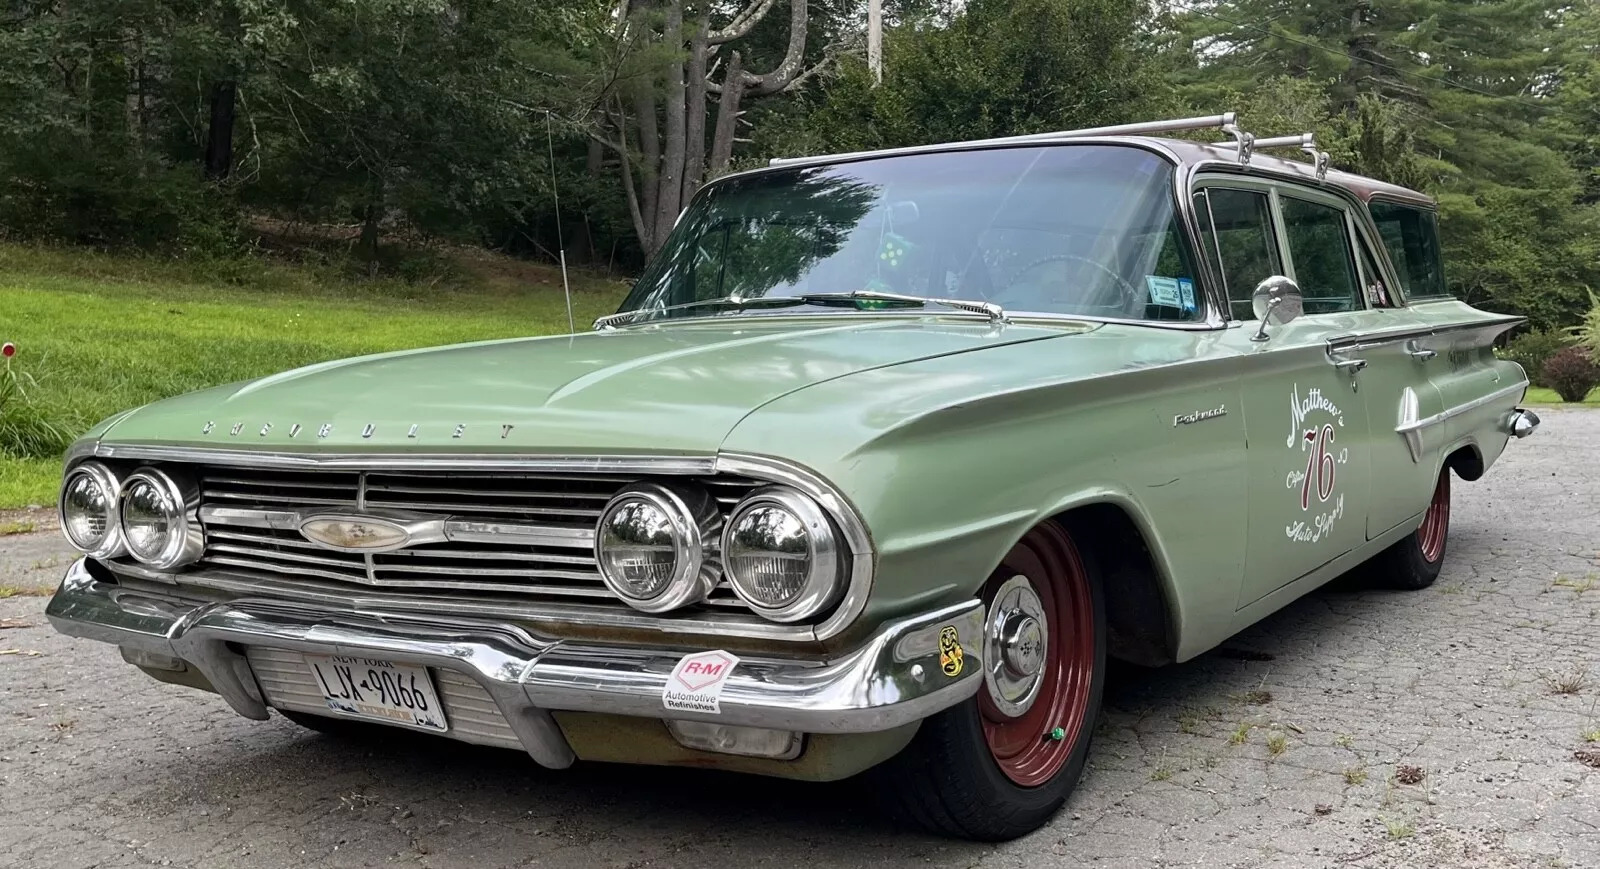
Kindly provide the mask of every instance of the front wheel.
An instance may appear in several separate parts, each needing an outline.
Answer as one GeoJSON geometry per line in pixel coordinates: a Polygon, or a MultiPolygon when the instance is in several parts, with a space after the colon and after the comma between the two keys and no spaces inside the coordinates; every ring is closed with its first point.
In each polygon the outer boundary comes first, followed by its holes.
{"type": "Polygon", "coordinates": [[[1372,573],[1377,582],[1388,587],[1403,590],[1420,590],[1431,586],[1436,580],[1441,570],[1445,553],[1449,527],[1451,489],[1449,468],[1441,470],[1432,499],[1417,530],[1381,552],[1371,562],[1372,573]]]}
{"type": "Polygon", "coordinates": [[[1040,828],[1059,810],[1082,774],[1101,702],[1106,657],[1104,600],[1098,576],[1077,549],[1067,529],[1052,520],[1032,529],[1008,554],[983,587],[987,613],[982,659],[984,683],[976,697],[926,720],[908,748],[875,772],[879,794],[898,814],[937,834],[987,841],[1009,840],[1040,828]]]}

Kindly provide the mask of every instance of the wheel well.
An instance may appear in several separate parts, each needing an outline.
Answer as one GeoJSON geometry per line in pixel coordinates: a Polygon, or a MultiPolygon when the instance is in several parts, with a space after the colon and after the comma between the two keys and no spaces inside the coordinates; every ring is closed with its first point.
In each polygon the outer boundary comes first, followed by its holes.
{"type": "Polygon", "coordinates": [[[1450,454],[1445,461],[1445,467],[1453,469],[1458,477],[1465,481],[1475,481],[1483,475],[1485,469],[1482,455],[1474,445],[1467,445],[1461,447],[1450,454]]]}
{"type": "Polygon", "coordinates": [[[1052,518],[1067,528],[1080,552],[1099,574],[1104,595],[1108,630],[1108,654],[1114,658],[1147,667],[1161,666],[1174,661],[1174,648],[1169,609],[1150,550],[1138,528],[1124,510],[1113,504],[1097,504],[1072,509],[1052,518]]]}

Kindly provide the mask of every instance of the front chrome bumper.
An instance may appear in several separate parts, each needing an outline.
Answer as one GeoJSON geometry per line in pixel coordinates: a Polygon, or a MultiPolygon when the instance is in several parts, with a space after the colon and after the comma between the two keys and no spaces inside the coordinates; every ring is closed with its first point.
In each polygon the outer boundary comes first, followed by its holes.
{"type": "Polygon", "coordinates": [[[549,712],[563,710],[700,721],[810,733],[864,733],[891,729],[921,719],[973,696],[981,684],[983,606],[976,600],[888,624],[858,647],[831,660],[741,659],[724,686],[718,714],[665,710],[662,697],[670,672],[684,654],[704,649],[616,647],[540,637],[518,626],[495,622],[385,614],[353,614],[264,599],[198,604],[98,580],[81,559],[70,567],[45,612],[58,632],[179,659],[198,670],[240,716],[267,719],[265,697],[240,647],[259,646],[325,654],[364,656],[457,671],[482,684],[527,752],[543,766],[569,766],[575,757],[549,712]],[[953,678],[940,667],[940,630],[956,627],[966,660],[953,678]]]}

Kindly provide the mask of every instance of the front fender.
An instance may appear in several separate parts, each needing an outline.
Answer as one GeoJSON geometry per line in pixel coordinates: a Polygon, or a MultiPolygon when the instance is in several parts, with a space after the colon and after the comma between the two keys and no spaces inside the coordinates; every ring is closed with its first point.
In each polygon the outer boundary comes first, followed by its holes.
{"type": "Polygon", "coordinates": [[[1206,358],[1207,335],[1131,328],[1100,347],[1119,356],[1095,360],[1092,336],[990,349],[963,359],[928,360],[856,374],[794,392],[750,415],[730,435],[723,449],[779,455],[813,469],[844,493],[869,528],[876,556],[873,589],[853,634],[891,618],[973,597],[1009,549],[1036,523],[1086,504],[1113,504],[1126,513],[1146,539],[1182,650],[1219,639],[1230,621],[1242,574],[1245,524],[1244,421],[1228,371],[1237,360],[1206,358]],[[1219,409],[1221,413],[1180,423],[1177,418],[1219,409]]]}

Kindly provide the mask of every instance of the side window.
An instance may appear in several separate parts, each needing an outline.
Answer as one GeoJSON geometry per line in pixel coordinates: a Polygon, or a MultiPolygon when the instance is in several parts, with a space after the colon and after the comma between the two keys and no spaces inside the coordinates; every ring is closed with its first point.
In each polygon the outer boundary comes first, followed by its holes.
{"type": "Polygon", "coordinates": [[[1366,294],[1368,306],[1374,308],[1387,308],[1395,306],[1395,298],[1390,292],[1375,257],[1366,242],[1358,235],[1357,245],[1360,255],[1362,279],[1366,294]]]}
{"type": "Polygon", "coordinates": [[[1211,187],[1201,190],[1196,197],[1196,208],[1202,228],[1203,255],[1214,259],[1220,267],[1232,318],[1238,320],[1254,320],[1251,298],[1257,284],[1265,278],[1283,272],[1274,235],[1269,198],[1265,193],[1255,191],[1211,187]]]}
{"type": "Polygon", "coordinates": [[[1447,295],[1442,268],[1436,215],[1431,211],[1414,207],[1376,201],[1369,208],[1383,243],[1395,268],[1404,291],[1409,298],[1447,295]]]}
{"type": "Polygon", "coordinates": [[[1343,209],[1287,196],[1281,196],[1280,201],[1287,242],[1297,281],[1304,295],[1304,310],[1306,315],[1361,310],[1358,280],[1343,209]]]}

